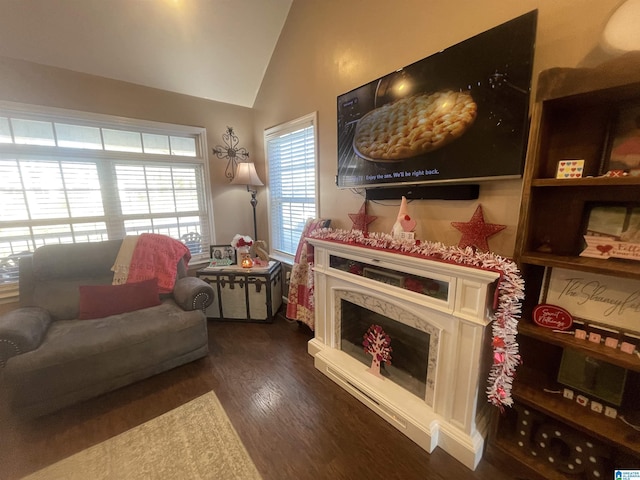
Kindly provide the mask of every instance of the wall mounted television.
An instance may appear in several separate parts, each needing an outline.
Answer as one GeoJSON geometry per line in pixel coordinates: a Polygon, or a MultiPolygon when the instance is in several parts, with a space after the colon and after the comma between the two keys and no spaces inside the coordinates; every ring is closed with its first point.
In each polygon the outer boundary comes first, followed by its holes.
{"type": "Polygon", "coordinates": [[[467,184],[488,180],[517,178],[522,175],[528,135],[530,91],[538,10],[534,10],[369,83],[337,97],[338,159],[337,187],[342,188],[359,188],[441,184],[467,184]]]}

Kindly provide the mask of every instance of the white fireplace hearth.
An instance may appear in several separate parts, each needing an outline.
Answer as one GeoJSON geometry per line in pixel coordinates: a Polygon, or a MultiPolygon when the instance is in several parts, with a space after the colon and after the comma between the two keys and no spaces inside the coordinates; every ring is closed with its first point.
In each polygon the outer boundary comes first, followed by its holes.
{"type": "Polygon", "coordinates": [[[315,250],[315,334],[308,347],[316,368],[430,453],[437,447],[441,447],[470,469],[475,469],[482,456],[491,408],[484,393],[491,360],[490,312],[498,278],[497,272],[332,241],[309,239],[315,250]],[[381,368],[382,376],[377,376],[368,371],[371,361],[362,344],[364,335],[373,324],[379,326],[390,339],[391,362],[381,368]]]}

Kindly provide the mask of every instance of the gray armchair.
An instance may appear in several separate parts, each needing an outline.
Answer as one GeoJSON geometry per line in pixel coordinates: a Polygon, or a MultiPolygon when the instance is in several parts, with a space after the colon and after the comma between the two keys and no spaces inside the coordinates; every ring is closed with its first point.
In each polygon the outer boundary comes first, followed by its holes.
{"type": "Polygon", "coordinates": [[[161,295],[159,304],[101,318],[79,319],[80,286],[111,285],[113,274],[111,268],[120,248],[121,240],[93,243],[45,246],[36,250],[32,257],[22,258],[20,264],[20,307],[0,317],[0,390],[6,391],[11,408],[17,413],[32,416],[42,415],[126,385],[207,355],[208,349],[207,322],[203,310],[213,302],[213,289],[204,281],[187,275],[183,261],[177,265],[177,277],[173,292],[161,295]]]}

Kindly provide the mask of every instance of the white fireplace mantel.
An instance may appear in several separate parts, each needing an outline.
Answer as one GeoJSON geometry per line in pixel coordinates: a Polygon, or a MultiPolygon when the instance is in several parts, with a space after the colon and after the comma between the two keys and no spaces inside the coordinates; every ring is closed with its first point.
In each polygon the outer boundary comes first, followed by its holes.
{"type": "Polygon", "coordinates": [[[315,249],[315,334],[307,347],[318,369],[430,453],[439,446],[471,469],[475,469],[482,455],[489,420],[490,406],[484,394],[487,376],[491,365],[490,332],[490,315],[498,272],[326,240],[309,239],[315,249]],[[340,349],[340,303],[346,297],[366,305],[375,305],[372,309],[382,313],[392,312],[391,318],[412,327],[431,333],[434,347],[430,353],[429,385],[425,398],[420,398],[388,379],[378,378],[367,371],[367,367],[340,349]],[[331,266],[331,257],[338,257],[387,272],[392,271],[400,278],[409,275],[428,278],[449,285],[445,298],[436,298],[331,266]]]}

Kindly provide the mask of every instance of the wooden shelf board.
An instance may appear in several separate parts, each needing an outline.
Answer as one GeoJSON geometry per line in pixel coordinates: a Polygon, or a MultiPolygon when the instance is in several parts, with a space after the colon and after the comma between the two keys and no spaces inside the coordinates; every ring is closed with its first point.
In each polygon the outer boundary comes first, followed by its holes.
{"type": "Polygon", "coordinates": [[[558,67],[545,70],[539,74],[536,96],[536,101],[541,101],[555,99],[573,104],[577,103],[581,104],[590,99],[600,105],[604,103],[619,102],[626,98],[625,92],[631,91],[626,95],[637,96],[640,89],[638,78],[638,65],[640,65],[640,53],[634,50],[604,62],[592,68],[570,68],[558,67]]]}
{"type": "Polygon", "coordinates": [[[534,471],[539,477],[549,480],[566,480],[567,476],[552,468],[547,462],[539,460],[532,456],[525,453],[522,448],[517,446],[516,439],[496,437],[492,443],[492,447],[510,456],[529,469],[534,471]]]}
{"type": "Polygon", "coordinates": [[[573,335],[554,332],[550,329],[537,326],[531,322],[522,319],[518,326],[518,333],[533,338],[562,347],[568,347],[579,351],[597,359],[613,364],[632,371],[640,372],[640,358],[633,354],[628,354],[616,349],[584,340],[576,339],[573,335]]]}
{"type": "Polygon", "coordinates": [[[516,382],[513,389],[513,398],[521,404],[526,404],[544,414],[554,418],[604,443],[614,446],[635,456],[640,456],[640,433],[624,423],[619,419],[612,419],[602,414],[593,412],[587,407],[582,407],[574,401],[566,399],[561,395],[544,392],[541,387],[536,387],[516,382]]]}
{"type": "Polygon", "coordinates": [[[591,177],[572,179],[559,179],[551,178],[533,179],[530,184],[534,187],[574,187],[597,186],[606,186],[606,187],[627,185],[636,186],[640,186],[640,177],[635,177],[627,176],[625,177],[591,177]]]}
{"type": "Polygon", "coordinates": [[[565,255],[560,255],[531,251],[527,251],[517,258],[518,263],[525,263],[534,265],[563,268],[574,270],[586,271],[599,274],[608,275],[613,275],[627,278],[640,279],[640,262],[610,259],[606,260],[601,260],[596,258],[565,255]]]}

